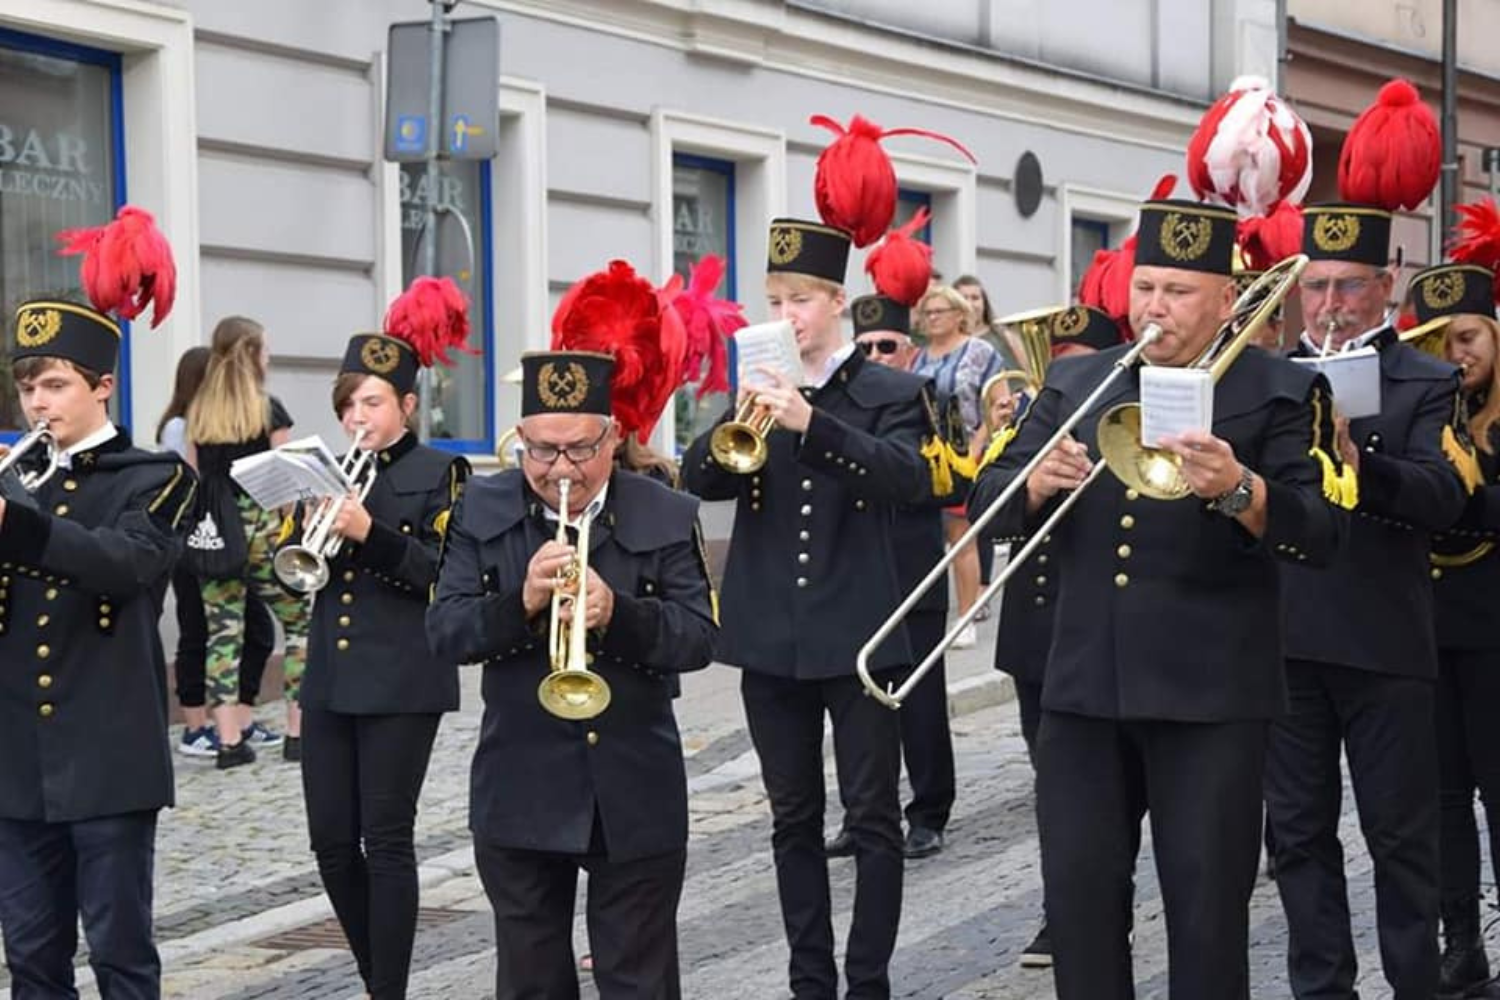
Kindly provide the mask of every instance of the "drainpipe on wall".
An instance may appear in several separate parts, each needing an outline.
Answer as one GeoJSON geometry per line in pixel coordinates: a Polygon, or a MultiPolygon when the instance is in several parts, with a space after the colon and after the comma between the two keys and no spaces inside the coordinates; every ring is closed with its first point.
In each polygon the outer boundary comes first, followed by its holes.
{"type": "MultiPolygon", "coordinates": [[[[1443,0],[1442,75],[1442,116],[1441,121],[1443,152],[1439,213],[1439,247],[1443,235],[1451,230],[1456,220],[1455,207],[1459,199],[1459,174],[1457,106],[1458,75],[1457,69],[1457,0],[1443,0]]],[[[1432,260],[1441,260],[1441,249],[1432,260]]]]}

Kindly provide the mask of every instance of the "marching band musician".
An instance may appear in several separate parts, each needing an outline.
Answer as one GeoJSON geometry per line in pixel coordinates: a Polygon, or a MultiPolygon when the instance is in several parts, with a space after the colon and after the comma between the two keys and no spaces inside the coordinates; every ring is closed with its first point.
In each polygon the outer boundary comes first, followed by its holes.
{"type": "Polygon", "coordinates": [[[676,314],[657,308],[655,290],[618,261],[568,294],[554,319],[554,344],[575,320],[630,363],[597,351],[554,351],[523,356],[522,468],[471,481],[451,520],[426,632],[437,656],[454,661],[483,661],[484,718],[473,766],[470,821],[478,870],[496,916],[497,999],[578,997],[571,938],[578,869],[589,872],[588,915],[594,979],[604,1000],[675,1000],[680,994],[675,915],[684,877],[688,820],[685,770],[668,677],[708,665],[716,634],[711,587],[696,522],[697,501],[646,476],[613,467],[622,432],[646,436],[680,379],[682,355],[664,351],[676,314]],[[583,612],[590,670],[607,681],[611,699],[602,713],[584,722],[554,717],[538,703],[538,683],[548,676],[548,609],[580,559],[586,572],[583,612]],[[559,513],[574,525],[590,511],[588,552],[556,540],[559,513]],[[641,387],[664,372],[670,383],[641,387]],[[568,510],[558,511],[565,481],[568,510]]]}
{"type": "MultiPolygon", "coordinates": [[[[907,859],[925,858],[942,850],[944,832],[956,795],[956,782],[944,663],[942,659],[913,690],[900,713],[900,743],[913,795],[904,811],[908,826],[904,852],[907,859]]],[[[856,346],[875,363],[908,372],[917,352],[910,338],[910,307],[887,296],[876,294],[855,298],[850,307],[856,346]]],[[[944,556],[945,544],[941,514],[948,497],[934,497],[926,502],[896,509],[892,530],[902,593],[914,590],[928,571],[944,556]]],[[[947,586],[930,587],[906,621],[914,654],[935,648],[944,636],[948,606],[947,586]]],[[[827,846],[828,856],[852,856],[855,851],[854,840],[845,827],[827,846]]]]}
{"type": "Polygon", "coordinates": [[[1290,989],[1296,998],[1354,998],[1357,972],[1339,831],[1342,794],[1341,751],[1348,762],[1362,829],[1373,863],[1381,963],[1396,1000],[1429,1000],[1438,984],[1438,795],[1433,713],[1437,660],[1428,559],[1431,533],[1453,524],[1464,508],[1466,470],[1473,468],[1455,368],[1399,342],[1387,311],[1394,279],[1388,268],[1393,210],[1425,201],[1437,174],[1403,181],[1413,189],[1385,200],[1359,186],[1380,175],[1371,147],[1388,143],[1407,157],[1409,136],[1419,134],[1406,115],[1432,116],[1410,86],[1398,81],[1383,88],[1377,116],[1367,111],[1350,131],[1341,156],[1340,190],[1344,201],[1306,207],[1303,252],[1312,259],[1299,280],[1306,329],[1292,356],[1315,356],[1370,346],[1379,355],[1379,413],[1339,422],[1338,441],[1345,472],[1338,491],[1349,542],[1329,569],[1319,571],[1293,562],[1283,570],[1283,600],[1289,711],[1274,725],[1266,765],[1266,801],[1276,849],[1276,880],[1287,918],[1290,989]],[[1389,139],[1364,127],[1382,121],[1391,126],[1389,139]]]}
{"type": "MultiPolygon", "coordinates": [[[[745,476],[722,467],[710,449],[712,430],[697,438],[683,456],[684,485],[705,500],[739,500],[723,582],[723,632],[717,659],[743,669],[741,693],[773,816],[773,844],[793,995],[802,998],[833,998],[839,992],[824,840],[823,718],[830,715],[845,826],[853,840],[857,886],[845,962],[848,997],[881,998],[891,995],[888,967],[899,925],[904,861],[899,795],[900,735],[897,715],[865,695],[854,670],[857,647],[901,601],[900,573],[892,527],[896,507],[928,501],[933,491],[920,440],[927,427],[923,379],[873,363],[841,335],[850,235],[828,224],[777,218],[770,226],[766,293],[772,315],[793,323],[806,384],[793,386],[783,377],[753,393],[777,420],[766,441],[770,454],[761,470],[745,476]]],[[[874,666],[887,674],[914,661],[904,630],[875,653],[874,666]]]]}
{"type": "MultiPolygon", "coordinates": [[[[1023,573],[1007,584],[1002,600],[995,652],[995,669],[1009,674],[1015,685],[1023,736],[1034,769],[1036,765],[1036,739],[1041,717],[1041,704],[1046,662],[1052,640],[1054,612],[1058,593],[1058,568],[1053,559],[1050,542],[1045,541],[1036,558],[1036,571],[1023,573]]],[[[1088,306],[1075,306],[1021,322],[1043,324],[1053,358],[1088,356],[1120,343],[1120,329],[1106,313],[1088,306]]],[[[1020,965],[1030,968],[1048,968],[1054,960],[1045,915],[1041,927],[1020,955],[1020,965]]],[[[994,431],[996,439],[1014,432],[1008,421],[994,431]]],[[[991,462],[1003,452],[1003,443],[988,455],[991,462]]],[[[1023,335],[1023,345],[1033,339],[1023,335]]]]}
{"type": "MultiPolygon", "coordinates": [[[[1245,351],[1215,386],[1213,430],[1188,432],[1160,443],[1178,457],[1192,496],[1178,501],[1153,500],[1106,474],[1052,531],[1051,556],[1059,577],[1053,642],[1045,673],[1037,747],[1039,824],[1056,989],[1061,1000],[1133,997],[1129,934],[1139,817],[1149,810],[1168,931],[1171,998],[1248,998],[1248,905],[1259,858],[1261,774],[1268,724],[1284,701],[1278,628],[1278,560],[1327,561],[1340,542],[1337,518],[1320,493],[1320,465],[1309,453],[1332,436],[1323,379],[1256,351],[1245,351]]],[[[1130,325],[1163,331],[1143,356],[1149,365],[1189,367],[1210,348],[1235,299],[1229,275],[1235,212],[1184,201],[1149,201],[1142,206],[1130,291],[1130,325]]],[[[974,516],[985,510],[1110,369],[1124,348],[1052,364],[1046,385],[1004,453],[982,471],[969,502],[974,516]]],[[[1090,472],[1101,409],[1096,409],[1044,460],[995,522],[997,535],[1026,535],[1090,472]]],[[[1137,369],[1100,406],[1136,397],[1137,369]]]]}
{"type": "MultiPolygon", "coordinates": [[[[170,309],[175,270],[147,214],[127,206],[110,226],[79,235],[94,248],[107,238],[116,254],[86,253],[84,277],[94,308],[68,301],[39,299],[19,305],[11,363],[28,423],[47,422],[57,463],[54,473],[30,493],[8,472],[0,493],[0,693],[0,920],[13,997],[23,1000],[76,996],[73,963],[80,915],[99,991],[110,1000],[154,1000],[160,996],[161,967],[152,932],[153,869],[158,810],[174,802],[162,653],[157,625],[162,598],[181,545],[181,523],[194,498],[195,477],[179,457],[136,449],[108,415],[121,329],[106,311],[133,319],[148,296],[154,299],[154,323],[170,309]],[[149,233],[123,255],[144,271],[144,280],[123,296],[121,244],[142,220],[149,233]],[[87,281],[92,266],[100,280],[87,281]]],[[[47,456],[33,448],[21,466],[39,474],[47,456]]]]}
{"type": "Polygon", "coordinates": [[[1437,748],[1441,871],[1440,913],[1443,941],[1438,996],[1500,997],[1500,984],[1485,985],[1491,975],[1480,922],[1480,849],[1473,810],[1476,786],[1488,820],[1491,869],[1500,869],[1500,757],[1493,736],[1500,696],[1500,636],[1494,628],[1495,601],[1500,595],[1500,559],[1494,552],[1496,534],[1500,534],[1500,365],[1500,327],[1495,318],[1493,271],[1475,264],[1454,263],[1431,267],[1413,276],[1410,284],[1418,327],[1402,335],[1403,339],[1429,337],[1442,346],[1446,360],[1461,367],[1461,386],[1484,483],[1470,497],[1460,520],[1451,530],[1435,533],[1431,555],[1438,662],[1435,715],[1437,748]]]}
{"type": "Polygon", "coordinates": [[[392,304],[382,333],[351,337],[333,391],[333,408],[375,476],[363,501],[356,493],[341,500],[332,516],[332,536],[344,539],[335,558],[327,560],[331,584],[314,603],[307,663],[301,694],[303,713],[302,777],[310,837],[321,878],[371,999],[406,997],[419,897],[413,832],[418,799],[442,713],[459,708],[457,667],[428,651],[423,624],[443,530],[470,468],[466,459],[422,445],[412,429],[418,370],[441,360],[447,346],[461,346],[468,329],[464,297],[449,279],[422,278],[392,304]]]}

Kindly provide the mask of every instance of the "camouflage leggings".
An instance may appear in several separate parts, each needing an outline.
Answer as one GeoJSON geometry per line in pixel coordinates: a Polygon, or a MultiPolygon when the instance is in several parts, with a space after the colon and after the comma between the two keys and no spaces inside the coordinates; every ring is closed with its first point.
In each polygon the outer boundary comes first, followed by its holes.
{"type": "Polygon", "coordinates": [[[246,593],[251,589],[281,623],[285,637],[283,669],[285,698],[296,702],[305,666],[310,622],[310,600],[290,594],[275,580],[272,563],[281,518],[274,512],[264,511],[246,496],[237,496],[247,543],[248,561],[243,578],[202,581],[202,592],[208,635],[206,672],[208,703],[213,707],[239,704],[239,667],[243,645],[246,593]]]}

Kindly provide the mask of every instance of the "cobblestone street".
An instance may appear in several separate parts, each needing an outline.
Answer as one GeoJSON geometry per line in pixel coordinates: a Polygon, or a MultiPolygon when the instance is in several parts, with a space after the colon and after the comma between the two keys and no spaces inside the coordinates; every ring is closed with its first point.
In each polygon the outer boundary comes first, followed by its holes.
{"type": "MultiPolygon", "coordinates": [[[[319,887],[307,841],[298,772],[273,750],[252,766],[220,774],[207,762],[178,760],[178,807],[163,814],[158,846],[157,929],[166,970],[165,995],[196,1000],[343,1000],[364,995],[319,887]]],[[[908,865],[902,928],[892,975],[898,997],[1009,1000],[1052,997],[1050,973],[1018,969],[1017,956],[1035,930],[1042,902],[1029,770],[1015,706],[998,676],[984,668],[992,656],[993,624],[978,649],[955,654],[951,670],[959,797],[944,853],[908,865]]],[[[718,667],[689,678],[678,710],[689,755],[691,835],[687,880],[679,916],[685,997],[755,1000],[784,997],[786,957],[771,862],[769,815],[739,706],[737,672],[718,667]]],[[[415,955],[411,997],[475,1000],[493,995],[490,913],[474,872],[466,827],[468,764],[479,721],[478,673],[471,667],[464,672],[464,711],[445,717],[422,798],[418,830],[423,910],[415,955]]],[[[1139,875],[1136,935],[1138,996],[1166,998],[1165,933],[1147,835],[1139,875]]],[[[1256,998],[1284,997],[1283,923],[1274,885],[1261,881],[1252,912],[1252,976],[1256,998]]],[[[1373,930],[1373,890],[1352,806],[1346,808],[1345,835],[1363,982],[1370,996],[1385,995],[1373,930]]],[[[839,938],[845,934],[852,891],[853,861],[831,861],[839,938]]],[[[574,927],[580,955],[588,949],[581,918],[574,927]]],[[[280,729],[279,703],[261,714],[280,729]]],[[[827,826],[838,824],[836,795],[831,798],[827,826]]],[[[595,995],[585,975],[584,996],[595,995]]]]}

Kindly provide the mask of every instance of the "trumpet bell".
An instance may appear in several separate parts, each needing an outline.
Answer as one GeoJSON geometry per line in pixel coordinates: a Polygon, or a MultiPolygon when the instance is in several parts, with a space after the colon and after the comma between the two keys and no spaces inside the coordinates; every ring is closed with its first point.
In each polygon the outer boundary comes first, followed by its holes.
{"type": "Polygon", "coordinates": [[[543,678],[538,688],[538,699],[545,710],[556,717],[573,721],[595,718],[609,706],[612,697],[609,685],[602,676],[587,670],[574,669],[551,672],[543,678]]]}
{"type": "Polygon", "coordinates": [[[774,425],[774,416],[754,404],[753,397],[740,406],[734,418],[716,427],[710,438],[710,452],[717,463],[728,471],[738,474],[751,474],[764,466],[769,454],[767,436],[774,425]]]}
{"type": "Polygon", "coordinates": [[[1175,500],[1189,496],[1191,489],[1181,473],[1181,459],[1169,450],[1145,446],[1141,439],[1141,406],[1137,403],[1124,403],[1111,408],[1101,419],[1096,433],[1100,453],[1107,466],[1128,487],[1145,496],[1160,500],[1175,500]]]}
{"type": "Polygon", "coordinates": [[[280,581],[289,589],[301,594],[311,593],[322,589],[329,582],[329,571],[327,561],[318,553],[300,545],[292,545],[283,548],[273,556],[273,570],[280,581]]]}

